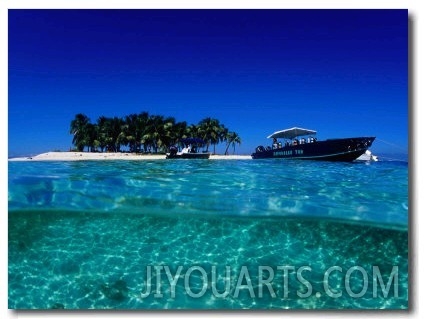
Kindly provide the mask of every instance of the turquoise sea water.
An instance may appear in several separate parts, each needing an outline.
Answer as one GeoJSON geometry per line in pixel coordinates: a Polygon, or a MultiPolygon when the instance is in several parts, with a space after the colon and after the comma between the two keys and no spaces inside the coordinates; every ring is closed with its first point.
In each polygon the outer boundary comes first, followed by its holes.
{"type": "Polygon", "coordinates": [[[13,162],[9,162],[9,308],[26,309],[319,309],[403,309],[408,307],[408,164],[402,162],[342,163],[278,160],[161,160],[155,161],[13,162]]]}

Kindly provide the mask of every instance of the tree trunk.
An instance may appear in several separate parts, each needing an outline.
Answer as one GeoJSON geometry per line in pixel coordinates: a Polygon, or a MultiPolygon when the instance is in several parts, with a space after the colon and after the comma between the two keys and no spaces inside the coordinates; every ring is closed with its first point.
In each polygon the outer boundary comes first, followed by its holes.
{"type": "Polygon", "coordinates": [[[227,143],[226,150],[225,148],[225,153],[223,154],[228,155],[228,151],[230,144],[231,143],[227,143]]]}

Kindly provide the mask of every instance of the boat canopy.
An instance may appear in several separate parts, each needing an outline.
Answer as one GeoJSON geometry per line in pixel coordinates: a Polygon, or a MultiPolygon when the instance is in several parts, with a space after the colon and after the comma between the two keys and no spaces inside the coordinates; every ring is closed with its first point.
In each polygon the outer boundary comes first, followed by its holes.
{"type": "Polygon", "coordinates": [[[316,134],[316,131],[302,128],[294,127],[292,128],[283,130],[275,132],[267,137],[268,138],[280,138],[291,139],[295,138],[299,136],[312,135],[316,134]]]}

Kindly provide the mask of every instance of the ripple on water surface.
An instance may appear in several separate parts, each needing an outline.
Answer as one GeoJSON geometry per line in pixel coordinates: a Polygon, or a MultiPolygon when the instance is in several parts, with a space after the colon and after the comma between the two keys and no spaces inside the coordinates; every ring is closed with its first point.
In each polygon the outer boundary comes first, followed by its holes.
{"type": "Polygon", "coordinates": [[[407,229],[408,221],[408,166],[403,164],[384,162],[367,165],[360,163],[331,163],[275,160],[265,161],[175,161],[103,162],[27,163],[9,162],[9,210],[34,209],[109,211],[118,211],[149,214],[153,213],[229,215],[258,216],[304,216],[340,219],[407,229]]]}

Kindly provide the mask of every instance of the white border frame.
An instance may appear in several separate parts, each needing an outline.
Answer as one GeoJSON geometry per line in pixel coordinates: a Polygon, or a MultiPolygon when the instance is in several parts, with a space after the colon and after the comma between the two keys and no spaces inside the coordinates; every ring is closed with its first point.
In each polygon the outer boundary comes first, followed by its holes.
{"type": "Polygon", "coordinates": [[[423,109],[419,107],[422,95],[418,89],[422,83],[423,67],[418,61],[418,56],[423,57],[423,12],[418,0],[364,0],[328,1],[300,0],[295,1],[279,0],[272,1],[268,0],[255,1],[249,0],[181,1],[161,0],[150,1],[134,0],[44,0],[39,1],[31,0],[0,0],[0,119],[4,122],[0,125],[2,142],[0,151],[4,160],[1,166],[1,177],[6,179],[1,188],[2,200],[0,249],[3,257],[0,268],[0,318],[69,318],[73,317],[118,318],[126,317],[137,318],[141,316],[149,318],[155,317],[184,316],[202,317],[231,316],[239,317],[244,316],[290,317],[311,318],[319,317],[324,318],[363,316],[398,318],[406,317],[423,318],[423,306],[419,303],[423,298],[419,288],[424,287],[423,278],[418,272],[419,266],[423,267],[423,254],[418,255],[418,248],[423,242],[423,232],[418,231],[423,224],[423,213],[422,204],[419,200],[419,194],[423,194],[423,171],[418,165],[423,159],[419,143],[419,137],[423,136],[423,125],[419,126],[419,121],[422,117],[423,109]],[[8,130],[7,126],[8,112],[8,48],[7,44],[8,10],[17,8],[37,9],[48,8],[83,8],[87,9],[96,8],[203,8],[207,9],[212,8],[301,8],[324,9],[336,8],[345,9],[360,8],[373,9],[378,8],[409,9],[410,36],[409,71],[409,157],[410,233],[410,286],[409,293],[410,311],[374,311],[370,312],[340,311],[291,311],[286,313],[282,311],[275,312],[257,311],[219,313],[213,312],[142,312],[136,311],[116,312],[92,311],[83,312],[79,311],[71,312],[29,312],[8,310],[7,262],[7,182],[8,130]]]}

